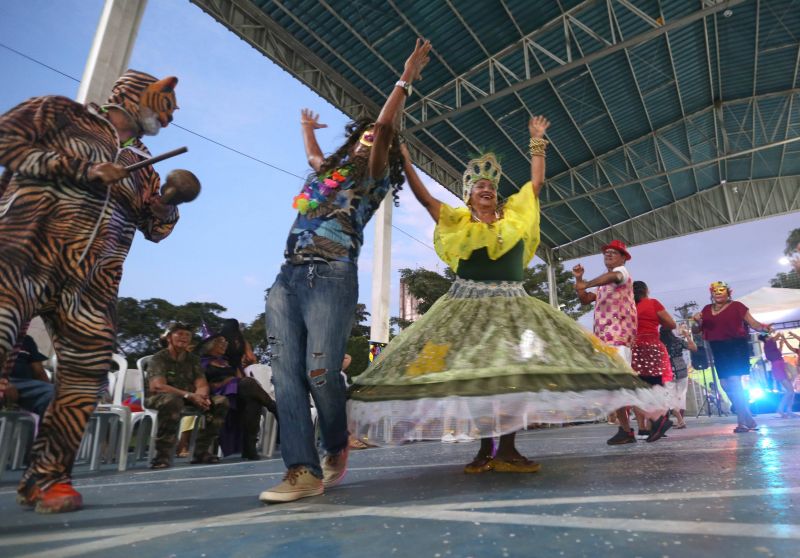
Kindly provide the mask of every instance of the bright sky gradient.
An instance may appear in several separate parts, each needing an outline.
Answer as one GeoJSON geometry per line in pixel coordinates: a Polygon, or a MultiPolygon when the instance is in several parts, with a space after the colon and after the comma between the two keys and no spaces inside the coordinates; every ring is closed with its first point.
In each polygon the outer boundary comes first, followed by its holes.
{"type": "MultiPolygon", "coordinates": [[[[181,219],[172,235],[156,246],[138,234],[126,263],[120,295],[140,298],[160,297],[176,304],[192,301],[218,302],[229,309],[226,315],[249,323],[263,308],[263,292],[271,284],[281,264],[285,239],[294,217],[291,201],[302,185],[301,177],[308,173],[299,127],[300,108],[312,107],[330,127],[317,133],[326,154],[341,144],[346,116],[186,0],[149,0],[129,66],[159,76],[178,75],[176,123],[290,173],[271,168],[172,126],[145,142],[154,154],[186,144],[191,152],[155,167],[163,176],[174,168],[186,168],[198,175],[204,187],[199,200],[181,207],[181,219]]],[[[633,248],[629,268],[634,278],[648,282],[652,296],[661,300],[668,309],[692,299],[704,305],[711,280],[727,280],[738,297],[768,284],[768,279],[787,268],[778,263],[788,231],[799,226],[798,213],[633,248]]],[[[104,1],[100,0],[30,0],[0,2],[0,43],[80,80],[104,1]]],[[[392,253],[392,315],[398,315],[398,268],[411,267],[444,268],[431,248],[433,223],[406,188],[394,213],[394,224],[427,246],[393,229],[392,253]]],[[[0,46],[0,113],[30,97],[51,94],[75,97],[78,83],[0,46]]],[[[359,267],[360,300],[369,306],[374,229],[372,222],[368,227],[359,267]]],[[[604,271],[599,255],[581,260],[590,278],[604,271]]],[[[433,194],[451,205],[458,200],[442,187],[428,180],[433,194]]]]}

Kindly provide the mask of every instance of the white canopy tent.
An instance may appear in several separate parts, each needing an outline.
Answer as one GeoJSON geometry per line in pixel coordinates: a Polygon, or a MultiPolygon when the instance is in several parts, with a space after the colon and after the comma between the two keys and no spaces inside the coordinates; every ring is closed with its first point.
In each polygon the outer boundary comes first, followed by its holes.
{"type": "Polygon", "coordinates": [[[792,289],[763,287],[738,299],[749,308],[752,315],[761,322],[777,324],[800,321],[800,289],[792,289]]]}

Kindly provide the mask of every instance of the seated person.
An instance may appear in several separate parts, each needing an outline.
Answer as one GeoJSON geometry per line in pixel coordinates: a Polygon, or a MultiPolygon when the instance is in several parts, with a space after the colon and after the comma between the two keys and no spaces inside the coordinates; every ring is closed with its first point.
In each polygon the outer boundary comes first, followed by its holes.
{"type": "Polygon", "coordinates": [[[238,320],[234,319],[225,319],[219,333],[228,343],[225,356],[230,364],[243,372],[245,368],[258,362],[251,345],[244,337],[238,320]]]}
{"type": "Polygon", "coordinates": [[[275,402],[254,378],[245,377],[241,367],[232,365],[225,356],[228,345],[227,339],[220,334],[214,334],[206,337],[201,344],[199,352],[202,369],[214,395],[227,397],[230,411],[220,434],[220,444],[224,455],[240,453],[244,459],[253,460],[261,459],[256,448],[262,409],[265,408],[277,417],[277,408],[275,402]]]}
{"type": "Polygon", "coordinates": [[[9,379],[16,390],[18,395],[18,404],[21,409],[43,416],[54,395],[54,387],[45,371],[42,363],[49,359],[39,352],[37,344],[31,336],[25,335],[14,365],[11,371],[9,379]]]}
{"type": "Polygon", "coordinates": [[[228,412],[228,401],[226,397],[217,395],[209,396],[209,387],[200,365],[200,359],[187,351],[192,339],[192,330],[184,324],[176,323],[170,326],[167,337],[167,348],[156,353],[149,362],[147,370],[147,395],[144,406],[158,411],[158,430],[156,440],[156,454],[150,468],[159,469],[171,467],[171,455],[175,448],[181,415],[184,408],[202,412],[205,418],[205,427],[198,432],[192,464],[219,462],[219,458],[212,453],[213,444],[228,412]]]}

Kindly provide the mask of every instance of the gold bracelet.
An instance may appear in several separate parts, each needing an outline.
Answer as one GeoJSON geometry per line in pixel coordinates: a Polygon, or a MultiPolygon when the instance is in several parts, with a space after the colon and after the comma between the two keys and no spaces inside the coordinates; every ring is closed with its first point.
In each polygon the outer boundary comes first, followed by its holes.
{"type": "Polygon", "coordinates": [[[549,143],[548,141],[541,138],[530,138],[529,147],[531,157],[536,156],[545,156],[546,149],[549,143]]]}

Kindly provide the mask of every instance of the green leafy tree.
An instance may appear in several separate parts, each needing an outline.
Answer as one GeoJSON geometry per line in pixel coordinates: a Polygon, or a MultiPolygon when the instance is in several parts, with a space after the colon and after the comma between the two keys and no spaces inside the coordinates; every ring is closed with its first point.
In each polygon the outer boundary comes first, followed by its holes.
{"type": "Polygon", "coordinates": [[[141,300],[123,296],[117,302],[117,341],[118,351],[128,358],[129,365],[133,366],[138,358],[161,350],[160,337],[172,321],[179,321],[198,329],[201,323],[206,323],[214,332],[221,327],[223,319],[219,314],[226,311],[226,308],[216,303],[204,302],[192,302],[181,305],[174,305],[165,300],[156,298],[141,300]]]}
{"type": "Polygon", "coordinates": [[[351,336],[360,336],[369,339],[370,331],[370,325],[364,325],[364,322],[368,321],[370,314],[366,309],[366,305],[362,303],[357,303],[355,311],[355,316],[353,325],[351,331],[351,336]]]}
{"type": "Polygon", "coordinates": [[[347,370],[345,371],[349,378],[354,378],[363,372],[369,364],[369,342],[367,338],[363,336],[352,336],[348,341],[346,349],[346,353],[351,356],[351,363],[347,370]]]}
{"type": "Polygon", "coordinates": [[[789,231],[784,250],[784,255],[792,257],[791,263],[795,269],[788,272],[784,272],[778,273],[775,277],[770,280],[770,285],[775,288],[785,288],[800,289],[800,228],[789,231]]]}
{"type": "MultiPolygon", "coordinates": [[[[558,262],[555,267],[556,285],[557,296],[560,309],[575,320],[591,309],[591,305],[582,305],[577,295],[573,274],[569,271],[565,271],[562,263],[558,262]]],[[[524,270],[523,286],[528,294],[545,302],[549,302],[549,284],[546,264],[538,264],[524,270]]]]}
{"type": "Polygon", "coordinates": [[[790,270],[792,271],[779,273],[769,281],[772,288],[781,288],[800,289],[800,276],[796,270],[790,270]]]}
{"type": "MultiPolygon", "coordinates": [[[[423,268],[411,269],[405,268],[400,270],[401,278],[406,284],[410,293],[419,300],[418,313],[423,314],[443,295],[447,292],[455,279],[454,273],[448,268],[443,275],[423,268]]],[[[571,272],[565,270],[560,262],[556,266],[556,285],[560,307],[569,316],[576,319],[586,312],[590,307],[580,303],[575,287],[574,278],[571,272]]],[[[539,264],[524,270],[523,286],[528,294],[545,302],[549,302],[549,287],[547,275],[547,265],[539,264]]],[[[407,321],[393,317],[394,325],[407,326],[407,321]]]]}
{"type": "Polygon", "coordinates": [[[262,362],[266,360],[267,356],[267,336],[265,312],[262,312],[250,323],[244,326],[243,331],[243,335],[250,344],[256,357],[262,362]]]}
{"type": "Polygon", "coordinates": [[[790,232],[787,238],[784,253],[787,257],[797,252],[800,252],[800,227],[791,231],[790,232]]]}
{"type": "Polygon", "coordinates": [[[407,286],[409,292],[420,301],[417,310],[421,315],[427,312],[434,303],[443,295],[448,291],[455,279],[455,275],[448,267],[445,271],[444,275],[420,267],[416,269],[404,268],[400,270],[400,276],[407,286]]]}

